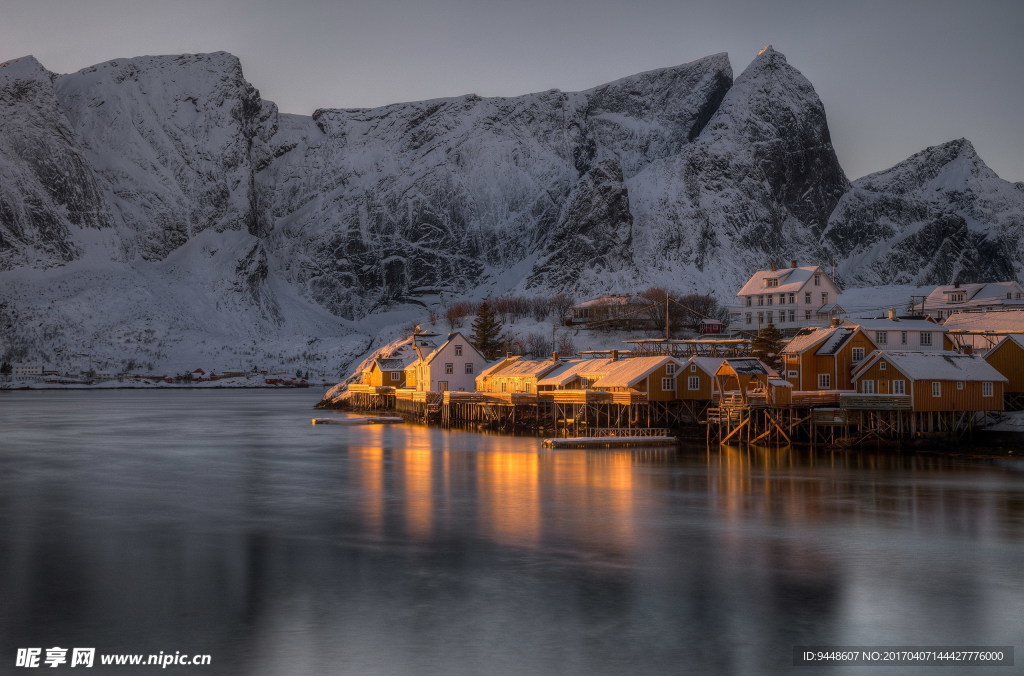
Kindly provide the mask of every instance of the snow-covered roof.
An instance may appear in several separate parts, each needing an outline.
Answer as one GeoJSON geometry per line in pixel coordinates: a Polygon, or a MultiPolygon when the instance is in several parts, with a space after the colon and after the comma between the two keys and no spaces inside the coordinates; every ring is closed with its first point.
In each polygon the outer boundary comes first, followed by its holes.
{"type": "Polygon", "coordinates": [[[986,381],[997,382],[1007,382],[1006,378],[979,356],[945,351],[917,352],[909,351],[875,351],[853,372],[853,380],[857,380],[875,363],[883,359],[912,380],[986,381]]]}
{"type": "Polygon", "coordinates": [[[924,319],[897,319],[880,318],[876,319],[863,319],[849,320],[843,324],[858,326],[866,330],[923,331],[929,332],[940,331],[946,331],[943,326],[931,321],[924,319]]]}
{"type": "Polygon", "coordinates": [[[1007,292],[1019,292],[1024,291],[1017,282],[1012,281],[944,285],[938,286],[925,298],[926,305],[931,301],[944,304],[949,302],[947,297],[953,293],[963,292],[967,301],[989,299],[997,300],[1004,299],[1007,292]]]}
{"type": "Polygon", "coordinates": [[[695,364],[703,371],[710,376],[714,376],[724,359],[717,357],[707,357],[691,356],[687,362],[695,364]]]}
{"type": "Polygon", "coordinates": [[[612,305],[627,305],[632,304],[649,305],[655,302],[640,296],[636,296],[629,294],[613,294],[585,301],[572,307],[579,308],[602,307],[612,305]]]}
{"type": "Polygon", "coordinates": [[[782,353],[787,354],[796,354],[804,351],[818,344],[834,332],[836,327],[828,327],[805,328],[798,331],[783,348],[782,353]]]}
{"type": "Polygon", "coordinates": [[[1005,311],[981,312],[960,312],[952,314],[941,324],[945,330],[997,331],[1016,330],[1024,330],[1024,310],[1007,310],[1005,311]]]}
{"type": "Polygon", "coordinates": [[[844,309],[837,303],[828,303],[830,304],[825,304],[818,308],[817,314],[830,315],[834,313],[845,313],[844,309]]]}
{"type": "Polygon", "coordinates": [[[639,357],[620,360],[609,364],[604,375],[591,384],[593,388],[630,387],[649,375],[653,371],[667,363],[673,363],[681,365],[676,359],[666,356],[659,357],[639,357]]]}
{"type": "Polygon", "coordinates": [[[794,386],[788,381],[783,379],[770,377],[768,380],[769,384],[776,387],[787,387],[791,388],[794,386]]]}
{"type": "Polygon", "coordinates": [[[856,328],[841,327],[837,327],[826,339],[820,347],[815,352],[816,355],[834,355],[856,332],[856,328]]]}
{"type": "Polygon", "coordinates": [[[729,365],[732,370],[741,375],[779,375],[758,359],[750,358],[727,358],[722,360],[729,365]]]}
{"type": "Polygon", "coordinates": [[[743,296],[755,294],[796,292],[801,290],[813,277],[815,273],[821,273],[826,280],[827,276],[822,272],[820,266],[805,266],[807,267],[783,268],[775,270],[764,270],[756,272],[753,275],[736,295],[743,296]],[[778,279],[778,286],[768,287],[766,282],[770,279],[778,279]]]}
{"type": "Polygon", "coordinates": [[[459,332],[455,332],[448,335],[447,339],[441,344],[435,347],[430,353],[423,357],[423,362],[430,364],[436,357],[450,343],[457,339],[462,339],[467,347],[478,355],[482,360],[485,357],[472,345],[468,339],[459,332]]]}
{"type": "Polygon", "coordinates": [[[412,354],[399,357],[385,358],[377,358],[375,362],[381,371],[402,371],[418,359],[417,355],[412,354]]]}
{"type": "Polygon", "coordinates": [[[504,368],[494,373],[495,377],[537,377],[542,375],[560,365],[560,362],[548,360],[527,360],[512,358],[513,360],[504,368]]]}
{"type": "Polygon", "coordinates": [[[538,386],[559,386],[567,384],[577,377],[593,378],[602,376],[607,370],[607,365],[613,362],[609,359],[584,359],[566,362],[557,369],[538,381],[538,386]]]}

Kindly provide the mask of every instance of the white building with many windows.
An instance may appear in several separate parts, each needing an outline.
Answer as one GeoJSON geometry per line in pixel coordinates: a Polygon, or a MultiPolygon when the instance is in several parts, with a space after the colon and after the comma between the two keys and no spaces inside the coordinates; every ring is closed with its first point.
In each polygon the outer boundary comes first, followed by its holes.
{"type": "Polygon", "coordinates": [[[775,268],[756,272],[737,294],[738,304],[730,308],[730,331],[755,333],[770,324],[790,335],[802,328],[829,325],[832,319],[844,313],[838,303],[839,289],[819,265],[798,267],[794,260],[789,268],[775,268]]]}
{"type": "Polygon", "coordinates": [[[428,353],[426,347],[414,346],[420,357],[410,366],[415,370],[415,389],[419,391],[441,392],[446,391],[475,391],[475,378],[489,365],[483,354],[478,351],[460,332],[449,334],[446,341],[428,353]]]}

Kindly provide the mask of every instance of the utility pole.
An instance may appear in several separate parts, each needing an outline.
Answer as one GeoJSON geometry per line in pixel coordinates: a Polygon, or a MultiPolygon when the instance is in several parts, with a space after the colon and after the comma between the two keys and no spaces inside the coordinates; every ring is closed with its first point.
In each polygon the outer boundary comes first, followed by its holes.
{"type": "Polygon", "coordinates": [[[665,305],[665,329],[666,351],[668,348],[667,342],[669,339],[669,295],[666,290],[665,305]]]}

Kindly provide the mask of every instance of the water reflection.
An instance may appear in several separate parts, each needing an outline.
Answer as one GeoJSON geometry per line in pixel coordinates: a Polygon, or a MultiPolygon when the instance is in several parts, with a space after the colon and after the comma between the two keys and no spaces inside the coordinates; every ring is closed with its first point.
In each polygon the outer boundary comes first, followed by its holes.
{"type": "Polygon", "coordinates": [[[46,398],[11,397],[0,412],[0,657],[19,646],[82,645],[123,652],[189,649],[214,654],[213,673],[745,673],[787,672],[793,644],[1010,644],[1019,638],[1019,609],[1024,606],[1024,491],[1019,474],[991,461],[889,453],[693,447],[676,450],[540,450],[537,440],[439,430],[409,425],[352,428],[308,425],[308,404],[291,393],[181,396],[171,393],[96,394],[77,399],[67,393],[46,398]]]}

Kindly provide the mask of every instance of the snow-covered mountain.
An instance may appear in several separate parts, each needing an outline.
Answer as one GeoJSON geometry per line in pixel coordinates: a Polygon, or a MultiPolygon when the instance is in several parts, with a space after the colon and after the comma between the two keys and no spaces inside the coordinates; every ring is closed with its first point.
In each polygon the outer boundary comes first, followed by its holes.
{"type": "Polygon", "coordinates": [[[581,297],[660,285],[688,291],[709,291],[727,301],[752,271],[775,261],[821,262],[838,258],[844,279],[856,283],[931,283],[1024,275],[1024,186],[1000,180],[963,140],[930,148],[889,170],[849,183],[832,148],[824,109],[811,84],[776,51],[768,47],[734,80],[726,54],[640,74],[575,94],[555,90],[511,98],[459,97],[365,109],[321,109],[309,117],[281,114],[244,79],[238,59],[226,53],[120,59],[67,75],[53,75],[30,56],[0,66],[0,357],[61,364],[102,352],[104,360],[184,367],[201,359],[240,362],[317,359],[344,366],[374,342],[386,342],[427,306],[461,296],[564,291],[581,297]]]}

